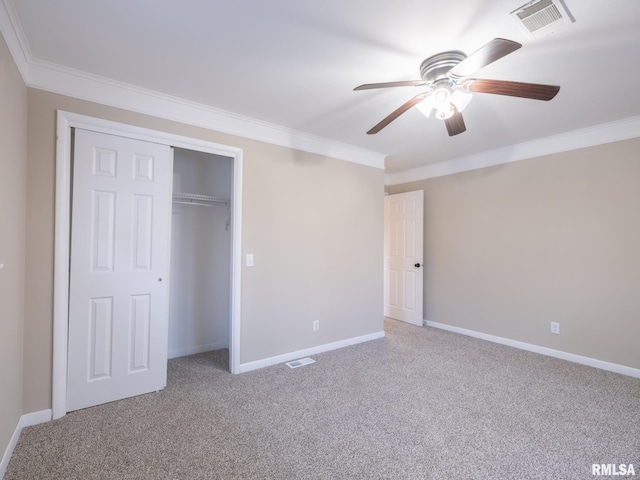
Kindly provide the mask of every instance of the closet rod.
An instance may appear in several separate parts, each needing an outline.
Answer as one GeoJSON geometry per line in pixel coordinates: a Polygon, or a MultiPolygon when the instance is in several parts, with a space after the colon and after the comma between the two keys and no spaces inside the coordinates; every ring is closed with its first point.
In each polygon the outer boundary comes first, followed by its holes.
{"type": "Polygon", "coordinates": [[[173,202],[178,203],[190,205],[213,206],[229,206],[229,200],[223,198],[204,195],[185,193],[173,193],[173,202]]]}
{"type": "Polygon", "coordinates": [[[195,205],[211,207],[214,206],[228,206],[227,203],[206,203],[194,201],[188,201],[174,200],[173,203],[176,204],[195,205]]]}

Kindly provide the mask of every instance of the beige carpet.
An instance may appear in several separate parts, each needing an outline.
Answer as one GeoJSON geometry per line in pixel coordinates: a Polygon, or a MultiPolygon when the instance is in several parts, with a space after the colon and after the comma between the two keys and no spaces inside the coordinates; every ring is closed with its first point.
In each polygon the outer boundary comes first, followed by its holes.
{"type": "Polygon", "coordinates": [[[226,350],[170,360],[168,386],[164,391],[78,411],[56,421],[24,429],[7,470],[5,480],[44,479],[551,479],[592,479],[593,463],[633,464],[640,478],[640,380],[522,351],[447,332],[387,320],[385,338],[313,357],[317,362],[294,370],[282,365],[234,376],[227,372],[226,350]]]}

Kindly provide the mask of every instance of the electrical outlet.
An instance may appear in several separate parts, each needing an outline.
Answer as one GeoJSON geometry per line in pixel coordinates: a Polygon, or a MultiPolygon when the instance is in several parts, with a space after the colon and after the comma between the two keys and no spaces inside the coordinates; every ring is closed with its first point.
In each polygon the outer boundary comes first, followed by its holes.
{"type": "Polygon", "coordinates": [[[554,334],[560,334],[560,324],[557,322],[551,322],[551,333],[554,334]]]}
{"type": "Polygon", "coordinates": [[[313,332],[315,332],[319,331],[319,320],[315,320],[314,322],[313,320],[313,332]]]}

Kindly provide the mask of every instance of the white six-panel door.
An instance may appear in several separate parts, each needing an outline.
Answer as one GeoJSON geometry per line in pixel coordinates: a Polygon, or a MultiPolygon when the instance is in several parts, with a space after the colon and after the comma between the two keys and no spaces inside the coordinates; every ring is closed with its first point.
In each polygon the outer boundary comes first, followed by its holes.
{"type": "Polygon", "coordinates": [[[170,245],[172,154],[169,146],[94,132],[76,129],[74,145],[69,312],[67,411],[74,410],[161,389],[166,385],[168,301],[170,245]]]}
{"type": "Polygon", "coordinates": [[[384,200],[385,262],[385,300],[384,304],[385,316],[417,325],[423,326],[423,190],[386,196],[384,200]]]}

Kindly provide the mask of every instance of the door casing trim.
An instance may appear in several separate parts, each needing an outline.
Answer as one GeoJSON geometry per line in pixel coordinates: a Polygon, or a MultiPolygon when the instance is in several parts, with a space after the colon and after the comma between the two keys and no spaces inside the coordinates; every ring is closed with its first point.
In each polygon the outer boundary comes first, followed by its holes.
{"type": "Polygon", "coordinates": [[[54,263],[53,322],[52,401],[52,418],[57,419],[66,415],[67,359],[67,346],[69,303],[69,271],[70,249],[71,207],[71,128],[78,128],[151,142],[233,158],[232,251],[231,288],[230,365],[231,373],[240,373],[241,272],[242,196],[243,151],[239,148],[106,120],[64,111],[58,109],[56,131],[57,135],[56,148],[54,263]]]}

